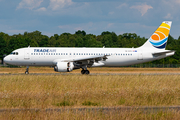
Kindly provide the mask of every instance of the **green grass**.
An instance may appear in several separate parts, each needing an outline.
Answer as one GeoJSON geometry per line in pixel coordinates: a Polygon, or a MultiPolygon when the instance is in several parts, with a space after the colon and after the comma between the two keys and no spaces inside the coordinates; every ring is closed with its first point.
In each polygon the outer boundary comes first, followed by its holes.
{"type": "Polygon", "coordinates": [[[101,104],[89,101],[86,101],[82,103],[82,105],[87,106],[99,106],[101,104]]]}

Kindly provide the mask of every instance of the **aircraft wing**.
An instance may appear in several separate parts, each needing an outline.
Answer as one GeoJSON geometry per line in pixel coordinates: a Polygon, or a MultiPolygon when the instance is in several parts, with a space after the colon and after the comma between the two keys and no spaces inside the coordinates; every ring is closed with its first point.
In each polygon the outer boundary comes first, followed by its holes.
{"type": "Polygon", "coordinates": [[[96,56],[89,57],[83,58],[76,58],[65,60],[62,61],[65,62],[80,62],[90,60],[98,61],[102,60],[106,61],[104,60],[109,59],[106,57],[110,55],[98,55],[96,56]]]}

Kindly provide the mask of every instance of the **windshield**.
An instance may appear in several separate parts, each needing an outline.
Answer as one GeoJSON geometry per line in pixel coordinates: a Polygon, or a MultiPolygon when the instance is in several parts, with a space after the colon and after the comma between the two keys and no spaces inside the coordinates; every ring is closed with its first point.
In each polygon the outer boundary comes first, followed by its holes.
{"type": "Polygon", "coordinates": [[[18,55],[18,52],[13,52],[11,53],[9,54],[11,55],[18,55]]]}

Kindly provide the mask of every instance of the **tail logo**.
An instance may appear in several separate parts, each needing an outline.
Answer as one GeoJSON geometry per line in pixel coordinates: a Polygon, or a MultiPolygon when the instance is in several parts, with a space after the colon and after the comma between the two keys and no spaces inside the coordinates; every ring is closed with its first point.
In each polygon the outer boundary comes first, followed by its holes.
{"type": "Polygon", "coordinates": [[[151,37],[150,40],[149,40],[152,45],[157,48],[161,49],[165,48],[167,43],[168,37],[170,30],[170,26],[167,24],[163,22],[159,27],[154,33],[151,37]]]}

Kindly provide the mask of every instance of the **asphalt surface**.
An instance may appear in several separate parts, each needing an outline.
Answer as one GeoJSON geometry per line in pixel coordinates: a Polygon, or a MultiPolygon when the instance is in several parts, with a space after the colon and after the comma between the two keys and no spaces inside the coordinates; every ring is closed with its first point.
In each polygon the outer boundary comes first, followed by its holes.
{"type": "MultiPolygon", "coordinates": [[[[98,75],[180,75],[180,73],[90,73],[89,75],[95,76],[98,75]]],[[[83,75],[80,73],[30,73],[27,75],[83,75]]],[[[0,73],[0,75],[26,75],[23,73],[0,73]]]]}
{"type": "Polygon", "coordinates": [[[58,108],[52,109],[54,108],[42,109],[0,109],[0,113],[5,112],[61,112],[59,113],[64,112],[70,112],[68,111],[76,113],[83,112],[100,112],[104,113],[121,112],[138,111],[146,113],[151,113],[162,112],[175,111],[179,112],[180,110],[180,106],[171,106],[169,107],[103,107],[87,108],[64,108],[66,107],[62,108],[58,108]]]}

